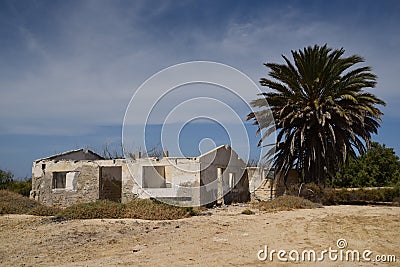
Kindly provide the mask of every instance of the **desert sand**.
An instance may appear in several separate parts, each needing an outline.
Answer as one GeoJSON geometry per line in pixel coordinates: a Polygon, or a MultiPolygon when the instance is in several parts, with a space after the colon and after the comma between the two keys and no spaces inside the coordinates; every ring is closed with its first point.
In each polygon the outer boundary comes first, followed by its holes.
{"type": "Polygon", "coordinates": [[[255,215],[245,215],[240,212],[249,207],[240,205],[208,210],[205,215],[170,221],[151,221],[132,219],[111,219],[77,220],[54,222],[48,217],[40,217],[24,215],[0,215],[0,266],[7,266],[278,266],[288,265],[278,259],[275,253],[273,260],[259,261],[257,253],[268,245],[268,250],[302,251],[312,249],[318,252],[328,248],[337,249],[337,239],[347,240],[347,250],[372,250],[371,261],[350,262],[329,260],[327,255],[322,262],[288,261],[297,266],[395,266],[400,264],[400,207],[374,206],[332,206],[315,209],[308,209],[268,213],[256,211],[255,215]],[[379,255],[395,255],[398,263],[383,263],[374,261],[374,256],[379,255]]]}

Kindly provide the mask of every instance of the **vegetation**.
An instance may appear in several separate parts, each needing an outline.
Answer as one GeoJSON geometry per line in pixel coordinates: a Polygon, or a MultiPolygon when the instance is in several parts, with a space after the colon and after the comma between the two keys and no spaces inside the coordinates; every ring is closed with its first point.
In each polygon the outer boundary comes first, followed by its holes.
{"type": "Polygon", "coordinates": [[[380,145],[379,143],[373,142],[370,149],[366,153],[355,159],[349,158],[347,163],[336,175],[331,184],[335,187],[376,187],[395,186],[396,184],[400,184],[400,161],[398,156],[397,156],[392,148],[386,148],[385,145],[380,145]]]}
{"type": "Polygon", "coordinates": [[[312,202],[309,200],[299,197],[287,195],[285,196],[281,196],[271,201],[264,201],[257,204],[255,205],[262,211],[280,211],[284,210],[303,209],[317,208],[322,207],[320,204],[312,202]]]}
{"type": "Polygon", "coordinates": [[[27,214],[34,215],[49,216],[54,215],[59,212],[59,209],[51,207],[44,206],[33,200],[23,196],[17,193],[6,190],[0,190],[0,214],[27,214]]]}
{"type": "Polygon", "coordinates": [[[270,69],[269,75],[272,79],[262,78],[260,83],[273,91],[261,93],[261,98],[251,102],[252,107],[265,108],[268,103],[272,111],[264,110],[250,113],[247,119],[254,119],[258,129],[257,133],[264,129],[265,131],[259,144],[277,130],[276,146],[267,153],[266,157],[274,161],[274,167],[286,177],[290,169],[296,169],[301,175],[302,182],[314,182],[320,184],[325,184],[327,177],[330,181],[337,171],[342,168],[348,157],[355,157],[357,152],[361,154],[365,153],[365,145],[369,146],[372,133],[377,133],[382,112],[375,106],[386,103],[363,89],[375,87],[376,77],[368,66],[356,68],[356,64],[364,62],[363,58],[357,55],[344,57],[344,49],[334,50],[325,46],[320,47],[316,45],[297,51],[292,51],[293,63],[284,55],[285,64],[268,63],[264,65],[270,69]],[[271,111],[273,116],[269,116],[271,111]]]}
{"type": "MultiPolygon", "coordinates": [[[[8,184],[12,182],[13,180],[13,174],[9,171],[4,171],[0,169],[0,186],[3,187],[8,184]]],[[[1,189],[3,189],[2,187],[1,189]]]]}
{"type": "Polygon", "coordinates": [[[108,218],[129,218],[153,220],[167,220],[178,219],[191,216],[193,214],[187,209],[168,205],[157,201],[145,199],[137,199],[125,204],[108,201],[99,201],[72,205],[61,211],[58,215],[69,219],[85,219],[108,218]]]}
{"type": "Polygon", "coordinates": [[[246,209],[241,212],[241,213],[245,215],[251,215],[255,214],[255,212],[249,209],[246,209]]]}
{"type": "Polygon", "coordinates": [[[72,205],[64,209],[60,209],[55,207],[49,207],[42,205],[35,201],[14,192],[6,190],[0,190],[0,214],[26,214],[42,216],[57,216],[58,218],[73,219],[117,218],[131,218],[153,220],[170,220],[193,216],[199,213],[195,208],[185,208],[168,205],[155,200],[143,199],[137,199],[125,204],[108,201],[99,201],[72,205]]]}
{"type": "Polygon", "coordinates": [[[193,208],[187,208],[183,207],[173,206],[160,202],[156,200],[142,199],[136,199],[126,204],[126,216],[130,218],[135,218],[153,220],[167,220],[178,219],[191,216],[198,215],[198,212],[193,208]]]}
{"type": "Polygon", "coordinates": [[[5,171],[0,169],[0,190],[4,190],[4,189],[12,191],[25,196],[29,196],[31,188],[31,179],[25,179],[25,181],[18,181],[14,180],[14,175],[9,171],[5,171]]]}
{"type": "Polygon", "coordinates": [[[63,210],[56,215],[59,217],[63,217],[69,219],[86,219],[109,218],[120,218],[124,217],[124,209],[123,204],[110,201],[95,201],[97,202],[92,202],[77,204],[68,207],[63,210]]]}
{"type": "Polygon", "coordinates": [[[394,188],[388,188],[366,189],[359,189],[353,190],[341,189],[339,190],[329,189],[322,191],[324,192],[323,197],[321,202],[325,205],[351,204],[369,204],[390,203],[394,205],[398,205],[400,201],[400,191],[398,186],[394,188]]]}
{"type": "Polygon", "coordinates": [[[295,185],[289,188],[288,194],[302,197],[316,203],[319,203],[325,205],[352,204],[370,204],[382,202],[389,202],[397,205],[400,201],[400,186],[398,185],[392,188],[381,188],[349,189],[341,188],[343,189],[325,188],[318,184],[311,183],[304,185],[295,185]]]}
{"type": "Polygon", "coordinates": [[[16,181],[14,180],[8,185],[4,188],[2,189],[6,189],[24,196],[29,197],[32,186],[31,178],[28,178],[23,181],[16,181]]]}

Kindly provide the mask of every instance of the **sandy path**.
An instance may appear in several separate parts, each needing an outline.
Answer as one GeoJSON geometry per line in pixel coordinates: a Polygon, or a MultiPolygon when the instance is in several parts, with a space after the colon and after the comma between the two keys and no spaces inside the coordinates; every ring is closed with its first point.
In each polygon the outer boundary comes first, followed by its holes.
{"type": "MultiPolygon", "coordinates": [[[[39,217],[20,215],[10,215],[0,216],[0,266],[189,266],[267,266],[286,265],[279,261],[275,254],[273,262],[257,260],[257,252],[266,245],[271,249],[288,251],[295,249],[301,252],[306,249],[313,249],[319,253],[324,249],[332,248],[337,249],[336,240],[343,237],[348,243],[347,249],[362,251],[366,249],[373,251],[371,258],[378,254],[397,255],[397,263],[360,262],[351,264],[347,262],[331,262],[326,255],[325,261],[313,264],[320,266],[395,266],[400,264],[400,207],[335,206],[309,210],[301,210],[244,215],[240,212],[246,207],[232,207],[210,211],[212,215],[172,221],[149,221],[129,219],[119,220],[79,220],[55,222],[39,217]]],[[[309,266],[310,262],[297,262],[295,266],[309,266]]]]}

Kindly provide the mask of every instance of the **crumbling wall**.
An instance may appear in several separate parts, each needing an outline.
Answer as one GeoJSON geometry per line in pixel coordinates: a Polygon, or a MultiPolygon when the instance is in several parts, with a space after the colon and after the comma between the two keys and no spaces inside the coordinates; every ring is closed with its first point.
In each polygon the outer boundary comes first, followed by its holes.
{"type": "Polygon", "coordinates": [[[201,192],[202,203],[206,203],[216,198],[217,200],[206,205],[209,206],[216,204],[229,204],[233,202],[245,202],[250,199],[249,188],[249,181],[245,162],[238,157],[236,152],[232,150],[230,146],[221,146],[199,157],[199,161],[201,162],[201,183],[203,186],[201,192]],[[222,172],[222,176],[218,177],[218,172],[222,172]]]}
{"type": "Polygon", "coordinates": [[[274,179],[275,174],[273,170],[259,167],[246,167],[249,175],[249,188],[252,201],[253,200],[260,200],[265,201],[273,199],[275,194],[275,188],[273,187],[274,179]]]}
{"type": "MultiPolygon", "coordinates": [[[[133,160],[130,166],[133,183],[133,193],[137,195],[140,198],[148,198],[153,197],[176,204],[188,206],[198,206],[200,202],[200,195],[199,191],[200,181],[200,175],[199,171],[200,167],[200,163],[195,160],[183,158],[165,158],[158,160],[151,158],[145,158],[133,160]],[[154,186],[149,187],[145,185],[151,184],[151,181],[143,181],[146,179],[151,179],[152,175],[146,177],[146,173],[142,171],[153,167],[163,169],[162,174],[164,178],[160,176],[156,179],[164,179],[163,183],[152,183],[155,184],[161,184],[158,188],[154,186]]],[[[156,170],[152,173],[152,174],[156,174],[156,170]]]]}
{"type": "Polygon", "coordinates": [[[229,186],[230,190],[230,191],[224,195],[223,201],[224,199],[224,204],[238,203],[242,202],[246,202],[250,200],[250,195],[248,187],[249,183],[248,175],[247,170],[245,170],[240,178],[240,180],[236,182],[234,186],[231,189],[229,186]]]}
{"type": "Polygon", "coordinates": [[[121,163],[122,169],[122,200],[121,198],[122,203],[126,203],[138,198],[139,194],[140,188],[138,184],[135,179],[134,180],[126,162],[126,160],[120,160],[123,162],[121,163]]]}
{"type": "Polygon", "coordinates": [[[47,160],[34,162],[32,169],[32,185],[31,198],[32,198],[46,205],[67,206],[77,203],[95,201],[100,199],[100,167],[120,167],[122,171],[121,192],[120,200],[114,197],[110,200],[126,202],[133,200],[138,196],[137,191],[138,187],[131,175],[124,159],[118,159],[116,160],[99,160],[93,161],[69,160],[51,161],[47,160]],[[53,172],[64,172],[73,173],[77,178],[66,180],[66,188],[53,188],[53,172]],[[67,183],[71,180],[71,184],[67,183]]]}
{"type": "Polygon", "coordinates": [[[32,173],[32,185],[31,198],[36,200],[45,205],[64,206],[68,206],[77,203],[93,201],[98,199],[99,185],[98,180],[99,176],[99,167],[95,162],[89,161],[80,161],[65,160],[61,161],[40,161],[33,164],[32,173]],[[67,183],[66,184],[65,188],[54,188],[53,184],[54,172],[59,172],[74,173],[73,177],[69,176],[73,179],[71,184],[67,183]]]}

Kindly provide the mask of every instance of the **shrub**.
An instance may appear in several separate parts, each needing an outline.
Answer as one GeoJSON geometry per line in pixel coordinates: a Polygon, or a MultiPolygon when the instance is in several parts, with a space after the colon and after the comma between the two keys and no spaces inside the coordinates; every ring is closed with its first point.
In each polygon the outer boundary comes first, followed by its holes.
{"type": "Polygon", "coordinates": [[[25,214],[40,215],[44,215],[48,216],[53,215],[58,212],[58,209],[42,205],[33,200],[11,191],[5,190],[0,190],[0,214],[25,214]]]}
{"type": "Polygon", "coordinates": [[[32,186],[31,179],[26,177],[24,181],[18,181],[14,180],[14,175],[9,171],[5,171],[0,169],[0,190],[7,190],[12,191],[25,196],[29,197],[30,191],[32,186]]]}
{"type": "Polygon", "coordinates": [[[321,186],[314,183],[307,183],[309,184],[305,184],[299,185],[300,184],[291,185],[288,190],[286,194],[296,196],[302,197],[316,203],[320,203],[323,201],[321,201],[324,195],[324,188],[321,186]]]}
{"type": "Polygon", "coordinates": [[[337,190],[333,189],[326,189],[323,196],[322,201],[324,205],[347,204],[365,204],[377,202],[396,202],[400,195],[400,190],[396,188],[379,188],[375,189],[359,189],[355,190],[349,189],[341,189],[337,190]]]}
{"type": "Polygon", "coordinates": [[[32,189],[32,184],[31,179],[29,179],[25,181],[14,181],[8,185],[8,186],[6,189],[22,195],[28,197],[29,197],[31,189],[32,189]]]}
{"type": "Polygon", "coordinates": [[[249,209],[246,209],[242,211],[241,214],[247,215],[251,215],[255,214],[255,212],[249,209]]]}
{"type": "Polygon", "coordinates": [[[40,205],[38,205],[30,210],[29,213],[30,215],[43,216],[53,216],[59,213],[60,211],[60,209],[56,207],[50,207],[42,205],[38,204],[40,205]]]}
{"type": "Polygon", "coordinates": [[[185,207],[184,209],[187,214],[191,216],[198,216],[202,214],[202,212],[206,210],[206,208],[202,207],[185,207]]]}
{"type": "Polygon", "coordinates": [[[13,179],[14,175],[9,171],[5,171],[0,169],[0,189],[6,189],[8,185],[9,184],[13,182],[13,179]]]}
{"type": "Polygon", "coordinates": [[[339,187],[375,187],[392,186],[400,182],[400,161],[393,148],[387,148],[383,143],[383,145],[373,141],[370,148],[363,154],[355,159],[349,157],[348,161],[344,167],[337,173],[332,181],[332,185],[339,187]]]}
{"type": "Polygon", "coordinates": [[[193,216],[200,214],[200,209],[188,207],[187,208],[172,206],[155,200],[145,199],[137,199],[125,204],[108,201],[98,201],[72,205],[62,210],[58,208],[44,206],[33,200],[13,192],[6,190],[0,190],[0,214],[27,214],[41,216],[52,216],[56,215],[56,218],[69,219],[85,219],[108,218],[132,218],[154,220],[170,220],[193,216]]]}
{"type": "Polygon", "coordinates": [[[86,219],[109,218],[122,218],[124,214],[124,204],[108,201],[101,201],[92,202],[86,203],[76,204],[68,207],[61,211],[57,216],[66,218],[71,219],[86,219]]]}
{"type": "Polygon", "coordinates": [[[34,201],[20,195],[16,193],[6,190],[0,190],[0,214],[26,214],[33,208],[37,206],[37,202],[34,201]]]}
{"type": "Polygon", "coordinates": [[[400,198],[400,186],[396,185],[395,187],[391,188],[375,188],[367,189],[369,188],[353,189],[344,189],[324,188],[315,184],[311,183],[309,184],[303,184],[303,186],[297,185],[291,186],[288,191],[287,191],[289,195],[293,195],[300,196],[311,201],[325,205],[350,204],[363,204],[371,202],[396,202],[397,199],[400,198]]]}
{"type": "Polygon", "coordinates": [[[125,204],[108,201],[99,201],[72,205],[66,208],[57,214],[57,216],[70,219],[91,219],[102,218],[106,219],[119,218],[129,218],[153,220],[169,220],[182,218],[192,216],[197,214],[196,210],[192,208],[185,208],[168,205],[155,200],[143,199],[137,199],[125,204]]]}
{"type": "Polygon", "coordinates": [[[302,209],[317,208],[322,207],[320,204],[312,202],[309,200],[299,197],[287,195],[285,196],[281,196],[271,201],[259,202],[261,203],[256,204],[256,205],[260,210],[265,211],[278,211],[285,210],[302,209]]]}
{"type": "Polygon", "coordinates": [[[125,217],[129,218],[133,218],[153,220],[169,220],[182,218],[197,215],[197,212],[192,208],[185,208],[181,207],[173,206],[160,202],[156,200],[142,199],[137,199],[125,204],[125,217]]]}

